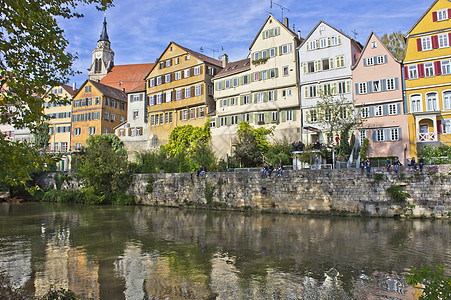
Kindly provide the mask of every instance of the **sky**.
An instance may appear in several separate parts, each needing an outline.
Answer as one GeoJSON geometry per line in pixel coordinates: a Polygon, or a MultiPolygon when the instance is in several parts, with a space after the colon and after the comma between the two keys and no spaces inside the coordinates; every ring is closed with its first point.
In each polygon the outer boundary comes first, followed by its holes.
{"type": "MultiPolygon", "coordinates": [[[[112,49],[115,53],[115,65],[155,62],[171,41],[197,52],[204,48],[203,54],[216,58],[225,53],[229,56],[230,61],[240,60],[247,57],[250,45],[270,13],[281,21],[288,16],[290,29],[301,30],[301,37],[306,37],[319,21],[323,20],[364,45],[372,30],[380,37],[385,33],[401,31],[405,33],[409,30],[432,4],[434,0],[392,0],[388,1],[372,0],[274,0],[270,9],[270,0],[166,0],[162,1],[146,0],[114,0],[114,6],[106,11],[108,33],[112,49]]],[[[69,84],[76,83],[78,87],[86,80],[91,61],[91,53],[95,48],[101,32],[103,20],[105,13],[96,10],[94,6],[82,6],[77,9],[86,17],[79,19],[60,20],[59,24],[65,32],[65,36],[69,43],[68,51],[77,54],[78,58],[72,68],[83,73],[73,78],[69,84]]]]}

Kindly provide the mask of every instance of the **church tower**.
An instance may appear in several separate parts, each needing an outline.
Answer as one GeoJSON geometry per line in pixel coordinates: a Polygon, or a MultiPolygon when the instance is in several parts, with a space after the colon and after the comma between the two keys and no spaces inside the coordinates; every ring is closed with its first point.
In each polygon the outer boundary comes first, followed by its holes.
{"type": "Polygon", "coordinates": [[[105,16],[103,24],[102,32],[99,39],[97,43],[97,48],[92,51],[92,61],[91,66],[89,70],[89,79],[95,81],[99,81],[104,78],[114,65],[114,52],[111,50],[109,38],[107,32],[107,27],[106,16],[105,16]]]}

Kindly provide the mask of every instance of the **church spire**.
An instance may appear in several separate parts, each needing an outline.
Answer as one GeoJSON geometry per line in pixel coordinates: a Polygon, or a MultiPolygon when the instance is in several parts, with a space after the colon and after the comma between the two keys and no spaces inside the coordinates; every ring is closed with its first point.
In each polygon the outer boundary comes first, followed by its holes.
{"type": "Polygon", "coordinates": [[[109,42],[109,38],[107,32],[107,24],[106,17],[105,15],[104,19],[102,31],[102,33],[101,33],[99,41],[105,41],[109,42]]]}

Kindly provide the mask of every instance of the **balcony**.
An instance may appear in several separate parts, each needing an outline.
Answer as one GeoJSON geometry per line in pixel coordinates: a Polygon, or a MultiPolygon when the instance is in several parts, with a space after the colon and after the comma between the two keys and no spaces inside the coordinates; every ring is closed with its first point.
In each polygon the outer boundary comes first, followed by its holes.
{"type": "Polygon", "coordinates": [[[437,141],[437,134],[434,132],[428,132],[424,133],[419,133],[417,139],[418,142],[426,142],[437,141]]]}

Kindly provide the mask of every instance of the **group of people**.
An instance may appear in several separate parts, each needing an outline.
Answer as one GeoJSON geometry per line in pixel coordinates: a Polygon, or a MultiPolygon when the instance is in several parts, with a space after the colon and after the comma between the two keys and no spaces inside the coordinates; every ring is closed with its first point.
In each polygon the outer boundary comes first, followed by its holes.
{"type": "Polygon", "coordinates": [[[361,160],[360,163],[360,167],[362,174],[363,174],[366,168],[367,175],[370,175],[372,164],[369,158],[367,158],[366,162],[365,160],[361,160]]]}
{"type": "Polygon", "coordinates": [[[412,157],[409,165],[412,167],[414,171],[417,171],[418,169],[422,172],[423,171],[424,161],[423,157],[420,156],[418,159],[418,163],[415,158],[416,157],[412,157]]]}
{"type": "MultiPolygon", "coordinates": [[[[398,157],[395,157],[394,161],[393,162],[393,166],[395,170],[396,173],[398,173],[399,167],[402,165],[398,157]]],[[[390,172],[390,167],[391,169],[392,164],[389,158],[388,157],[385,164],[387,172],[390,172]]]]}
{"type": "Polygon", "coordinates": [[[207,170],[205,166],[200,166],[199,171],[198,169],[197,174],[198,178],[199,176],[203,177],[205,174],[207,170]]]}
{"type": "Polygon", "coordinates": [[[265,165],[262,169],[261,173],[262,177],[266,177],[267,176],[271,177],[271,176],[273,172],[277,172],[277,177],[282,176],[283,172],[283,166],[281,165],[277,165],[274,167],[271,163],[268,167],[268,165],[265,165]]]}
{"type": "MultiPolygon", "coordinates": [[[[394,157],[396,158],[392,162],[389,157],[388,159],[387,157],[385,164],[386,170],[388,173],[393,165],[396,174],[397,172],[398,174],[399,167],[402,166],[401,162],[400,162],[398,157],[394,157]]],[[[418,169],[423,172],[424,160],[421,156],[416,162],[416,160],[414,156],[410,161],[409,166],[413,168],[414,172],[415,171],[419,170],[418,169]]],[[[365,162],[365,160],[361,160],[360,162],[360,166],[362,174],[363,174],[365,170],[365,168],[368,175],[370,174],[372,164],[369,158],[367,158],[365,162]]]]}

